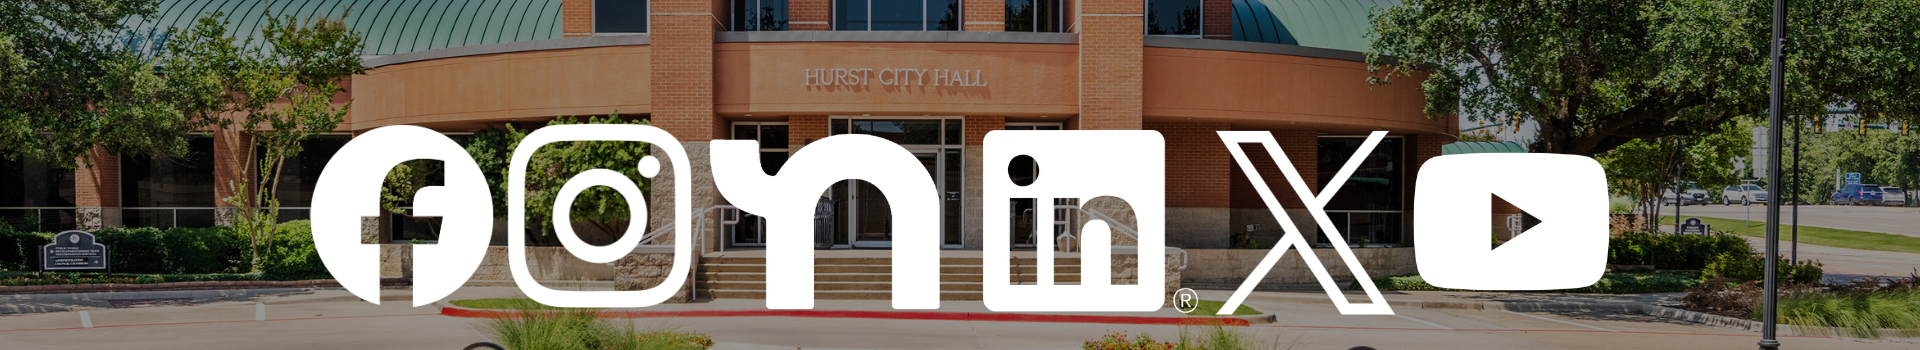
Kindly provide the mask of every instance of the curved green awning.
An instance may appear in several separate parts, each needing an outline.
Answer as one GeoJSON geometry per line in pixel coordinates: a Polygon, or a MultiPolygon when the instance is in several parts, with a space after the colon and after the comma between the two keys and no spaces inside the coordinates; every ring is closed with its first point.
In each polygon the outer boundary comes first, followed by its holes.
{"type": "Polygon", "coordinates": [[[1367,37],[1371,27],[1369,15],[1373,9],[1398,5],[1400,0],[1233,0],[1233,40],[1273,43],[1361,52],[1366,52],[1371,43],[1367,37]]]}
{"type": "Polygon", "coordinates": [[[1528,153],[1527,149],[1524,145],[1513,142],[1457,142],[1448,144],[1442,146],[1442,155],[1468,154],[1481,153],[1528,153]]]}
{"type": "Polygon", "coordinates": [[[201,18],[213,12],[225,13],[229,33],[251,37],[257,43],[261,42],[260,33],[266,26],[266,13],[278,17],[293,15],[304,20],[323,16],[336,19],[345,16],[347,25],[364,36],[364,56],[379,56],[445,48],[522,41],[556,39],[561,37],[560,12],[561,0],[447,0],[425,1],[388,0],[161,0],[152,15],[130,17],[122,22],[131,29],[123,40],[126,45],[150,54],[162,48],[167,39],[187,30],[201,18]]]}

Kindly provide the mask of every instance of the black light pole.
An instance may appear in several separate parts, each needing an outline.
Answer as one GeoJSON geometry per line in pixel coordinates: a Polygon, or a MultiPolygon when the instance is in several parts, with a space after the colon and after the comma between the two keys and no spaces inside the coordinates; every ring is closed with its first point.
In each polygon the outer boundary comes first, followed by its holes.
{"type": "MultiPolygon", "coordinates": [[[[1792,208],[1792,238],[1791,253],[1792,261],[1797,262],[1797,235],[1798,227],[1797,223],[1798,211],[1797,190],[1802,177],[1799,175],[1801,154],[1800,156],[1800,147],[1804,123],[1795,122],[1795,130],[1793,152],[1795,156],[1793,164],[1792,185],[1789,186],[1789,191],[1794,196],[1788,197],[1791,202],[1792,208]]],[[[1773,205],[1778,205],[1778,196],[1775,196],[1773,205]]]]}
{"type": "MultiPolygon", "coordinates": [[[[1771,44],[1770,111],[1769,146],[1775,150],[1769,152],[1768,183],[1770,188],[1780,188],[1781,177],[1780,170],[1782,164],[1779,147],[1783,132],[1784,63],[1783,58],[1784,32],[1786,12],[1785,0],[1774,0],[1773,28],[1771,44]]],[[[1762,340],[1757,343],[1761,350],[1777,350],[1780,345],[1776,338],[1776,304],[1777,288],[1776,284],[1780,206],[1771,204],[1767,209],[1767,227],[1764,286],[1765,291],[1764,298],[1762,329],[1762,340]]]]}
{"type": "Polygon", "coordinates": [[[1686,193],[1689,187],[1684,179],[1684,174],[1686,155],[1686,137],[1682,136],[1677,142],[1679,151],[1677,152],[1676,169],[1676,180],[1675,195],[1676,199],[1675,208],[1675,215],[1674,234],[1681,234],[1681,208],[1684,204],[1686,193]]]}

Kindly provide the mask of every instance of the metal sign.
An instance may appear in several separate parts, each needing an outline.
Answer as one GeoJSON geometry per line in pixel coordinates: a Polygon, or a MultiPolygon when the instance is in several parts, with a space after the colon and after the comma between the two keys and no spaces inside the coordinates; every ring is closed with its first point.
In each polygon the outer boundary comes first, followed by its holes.
{"type": "Polygon", "coordinates": [[[1850,185],[1856,185],[1862,183],[1862,178],[1860,173],[1845,173],[1845,184],[1850,185]]]}
{"type": "Polygon", "coordinates": [[[1704,235],[1708,230],[1708,226],[1703,224],[1701,220],[1697,218],[1686,218],[1680,228],[1680,234],[1704,235]]]}
{"type": "Polygon", "coordinates": [[[53,238],[53,243],[42,246],[42,270],[101,270],[108,269],[109,263],[108,247],[103,244],[96,243],[94,235],[87,232],[74,230],[58,233],[53,238]]]}

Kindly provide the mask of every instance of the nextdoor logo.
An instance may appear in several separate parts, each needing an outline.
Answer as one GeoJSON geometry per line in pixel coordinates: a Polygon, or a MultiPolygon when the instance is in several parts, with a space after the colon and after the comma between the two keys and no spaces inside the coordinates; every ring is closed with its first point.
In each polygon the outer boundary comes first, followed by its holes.
{"type": "MultiPolygon", "coordinates": [[[[1415,226],[1420,272],[1438,287],[1515,290],[1572,288],[1592,284],[1603,270],[1607,231],[1605,181],[1597,163],[1586,157],[1530,154],[1486,154],[1435,157],[1421,169],[1415,197],[1415,226]],[[1548,221],[1496,251],[1489,245],[1489,195],[1496,192],[1548,221]],[[1556,188],[1550,204],[1540,188],[1556,188]]],[[[769,176],[760,168],[756,142],[749,140],[712,141],[711,161],[716,188],[734,205],[767,218],[767,307],[777,309],[809,309],[813,307],[812,216],[819,189],[852,178],[869,182],[889,199],[893,229],[892,305],[899,310],[939,308],[940,193],[921,163],[905,147],[868,135],[836,135],[816,141],[795,153],[777,175],[769,176]]],[[[1006,213],[1011,199],[1118,199],[1136,210],[1137,285],[1112,285],[1108,269],[1086,269],[1079,285],[1056,284],[1044,272],[1032,286],[1011,283],[1010,241],[985,238],[984,300],[994,311],[1153,311],[1164,303],[1165,260],[1165,159],[1163,137],[1156,131],[1068,131],[992,131],[984,138],[982,168],[995,169],[1023,155],[1049,165],[1047,173],[1026,186],[1014,185],[1006,172],[984,171],[982,204],[985,213],[1006,213]]],[[[439,245],[414,245],[415,307],[442,299],[464,284],[479,266],[492,231],[491,197],[479,168],[456,143],[436,132],[415,126],[389,126],[361,134],[341,149],[323,172],[316,187],[313,208],[314,241],[326,266],[349,292],[378,304],[378,245],[361,243],[362,217],[379,216],[379,188],[390,168],[406,160],[431,159],[445,161],[446,185],[420,189],[414,199],[417,214],[445,217],[439,245]]],[[[526,168],[534,151],[546,143],[578,141],[638,141],[656,145],[656,154],[686,165],[690,158],[677,139],[663,130],[645,125],[562,125],[535,130],[514,150],[508,176],[508,258],[514,279],[526,295],[539,302],[559,307],[645,307],[664,302],[684,287],[694,261],[693,244],[676,244],[670,273],[661,285],[641,291],[563,291],[546,288],[533,279],[525,254],[526,168]]],[[[597,169],[576,174],[562,188],[554,205],[553,227],[567,251],[587,262],[610,263],[632,252],[642,235],[630,234],[605,247],[582,242],[566,220],[573,198],[586,189],[602,185],[618,191],[632,206],[632,233],[649,221],[646,199],[633,182],[613,170],[597,169]]],[[[1334,247],[1368,295],[1371,304],[1350,305],[1308,245],[1302,228],[1281,224],[1287,233],[1221,309],[1234,311],[1286,251],[1297,248],[1342,314],[1389,314],[1393,313],[1347,246],[1334,247]]],[[[1364,158],[1353,157],[1318,195],[1308,189],[1269,132],[1228,131],[1218,133],[1240,168],[1253,169],[1240,143],[1262,143],[1329,240],[1344,241],[1323,208],[1364,158]]],[[[1081,230],[1081,266],[1111,266],[1110,222],[1093,220],[1081,230]]],[[[690,200],[673,203],[674,242],[692,242],[690,200]]],[[[1256,170],[1245,172],[1279,223],[1292,223],[1256,170]]],[[[1008,217],[986,219],[985,237],[1009,237],[1008,217]]],[[[1040,271],[1051,271],[1053,251],[1049,239],[1037,239],[1040,271]]],[[[651,156],[634,165],[643,177],[658,176],[662,161],[651,156]]],[[[1386,133],[1374,132],[1357,152],[1368,155],[1386,133]]],[[[689,186],[673,186],[674,198],[692,198],[689,186]]],[[[672,168],[675,179],[693,179],[685,165],[672,168]]],[[[1051,211],[1041,210],[1037,222],[1051,222],[1051,211]]]]}

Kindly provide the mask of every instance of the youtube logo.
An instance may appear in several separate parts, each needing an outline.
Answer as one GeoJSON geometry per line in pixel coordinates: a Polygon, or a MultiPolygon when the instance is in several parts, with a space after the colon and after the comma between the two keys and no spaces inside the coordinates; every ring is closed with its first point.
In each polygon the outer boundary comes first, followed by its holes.
{"type": "Polygon", "coordinates": [[[1601,277],[1605,269],[1608,240],[1608,196],[1603,167],[1589,157],[1555,154],[1486,153],[1439,156],[1430,160],[1419,171],[1415,192],[1415,231],[1416,261],[1420,275],[1432,286],[1455,289],[1488,290],[1546,290],[1576,288],[1591,285],[1601,277]],[[1492,203],[1495,195],[1539,219],[1540,223],[1495,249],[1490,242],[1492,203]]]}

